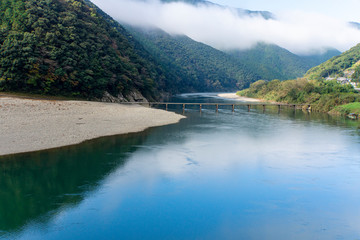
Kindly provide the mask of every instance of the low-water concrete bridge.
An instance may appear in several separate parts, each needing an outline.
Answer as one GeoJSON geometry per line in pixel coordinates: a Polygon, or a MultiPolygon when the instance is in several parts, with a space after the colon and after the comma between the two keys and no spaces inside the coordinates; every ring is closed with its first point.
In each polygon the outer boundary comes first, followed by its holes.
{"type": "Polygon", "coordinates": [[[217,113],[221,106],[230,106],[232,107],[232,111],[234,112],[237,106],[245,106],[248,108],[248,112],[254,106],[261,106],[265,112],[267,106],[273,106],[278,107],[278,110],[281,111],[282,107],[287,107],[295,109],[301,109],[305,106],[307,110],[311,110],[311,105],[305,104],[296,104],[274,103],[258,103],[260,102],[252,103],[247,102],[239,103],[188,103],[190,102],[184,103],[160,102],[132,102],[130,103],[122,103],[125,104],[133,104],[148,105],[149,107],[156,106],[164,106],[167,111],[169,106],[182,106],[183,111],[185,111],[187,105],[188,106],[198,106],[200,111],[202,111],[203,107],[208,106],[214,106],[217,113]]]}

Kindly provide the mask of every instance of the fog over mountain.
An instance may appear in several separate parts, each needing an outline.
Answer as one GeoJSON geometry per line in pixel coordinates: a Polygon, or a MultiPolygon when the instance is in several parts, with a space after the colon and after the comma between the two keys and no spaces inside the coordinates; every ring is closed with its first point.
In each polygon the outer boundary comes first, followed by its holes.
{"type": "Polygon", "coordinates": [[[220,50],[232,50],[236,49],[241,50],[249,49],[254,46],[259,42],[263,42],[280,46],[296,54],[305,55],[322,52],[328,48],[334,48],[344,51],[360,42],[360,31],[342,20],[316,13],[310,13],[299,11],[290,11],[283,13],[277,14],[275,18],[264,18],[261,14],[241,15],[237,9],[224,7],[214,4],[193,4],[181,2],[168,2],[166,3],[155,0],[93,0],[93,2],[110,15],[121,22],[137,26],[150,27],[157,27],[171,34],[178,35],[185,35],[195,40],[209,45],[220,50]]]}

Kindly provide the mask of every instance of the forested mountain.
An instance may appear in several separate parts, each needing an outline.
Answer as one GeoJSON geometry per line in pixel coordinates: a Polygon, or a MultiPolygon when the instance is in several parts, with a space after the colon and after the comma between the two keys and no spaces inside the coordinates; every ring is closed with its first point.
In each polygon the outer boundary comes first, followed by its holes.
{"type": "Polygon", "coordinates": [[[107,91],[116,96],[119,92],[125,95],[135,90],[139,91],[148,98],[154,97],[157,88],[166,88],[165,76],[144,49],[120,25],[90,3],[82,0],[26,0],[1,0],[0,8],[0,90],[22,91],[27,92],[63,95],[78,96],[90,98],[101,97],[107,91]]]}
{"type": "Polygon", "coordinates": [[[260,77],[238,61],[233,59],[224,53],[208,46],[194,41],[186,37],[173,37],[163,32],[134,33],[141,44],[119,24],[90,2],[82,0],[27,0],[3,0],[0,4],[0,90],[15,91],[56,95],[76,96],[90,98],[100,98],[107,92],[114,96],[125,97],[135,92],[139,92],[149,99],[154,99],[162,92],[175,93],[197,91],[226,91],[245,87],[260,77]]]}
{"type": "Polygon", "coordinates": [[[306,73],[305,77],[309,79],[321,79],[333,76],[343,76],[345,71],[352,70],[360,73],[360,43],[358,45],[338,56],[334,57],[318,66],[311,69],[306,73]]]}
{"type": "Polygon", "coordinates": [[[338,50],[333,48],[329,48],[328,50],[321,54],[315,54],[306,56],[299,56],[308,64],[308,68],[307,71],[311,68],[315,66],[319,65],[332,58],[333,57],[341,55],[341,52],[338,50]]]}
{"type": "Polygon", "coordinates": [[[201,43],[195,41],[185,36],[172,36],[159,29],[142,29],[127,26],[127,28],[144,47],[147,51],[151,53],[163,69],[174,74],[178,77],[177,82],[172,82],[172,88],[177,88],[181,91],[222,91],[238,89],[249,86],[250,83],[259,79],[259,76],[239,61],[223,52],[201,43]]]}
{"type": "Polygon", "coordinates": [[[301,76],[309,69],[301,58],[294,54],[278,46],[270,44],[259,43],[253,48],[249,50],[239,51],[239,50],[228,52],[233,56],[239,59],[244,62],[248,65],[254,70],[256,69],[258,74],[264,79],[268,80],[277,79],[283,80],[296,78],[301,76]]]}
{"type": "Polygon", "coordinates": [[[200,88],[207,91],[214,90],[228,90],[234,88],[236,81],[238,87],[247,87],[250,83],[260,79],[264,79],[268,80],[277,79],[283,80],[292,79],[302,76],[312,67],[317,65],[341,53],[336,50],[329,50],[323,54],[307,56],[299,56],[292,53],[285,49],[275,45],[260,43],[250,50],[222,52],[206,45],[195,41],[185,36],[173,36],[164,32],[159,29],[144,29],[127,26],[128,31],[154,56],[163,68],[173,73],[177,73],[178,78],[177,81],[184,83],[182,86],[193,91],[200,88]],[[188,85],[193,83],[193,87],[188,85]]]}
{"type": "Polygon", "coordinates": [[[360,43],[358,45],[338,56],[332,58],[324,63],[309,70],[304,77],[293,80],[282,81],[276,80],[268,81],[260,80],[251,84],[250,88],[238,92],[239,96],[244,96],[258,98],[271,101],[295,104],[304,104],[306,110],[310,104],[312,110],[324,112],[330,112],[333,114],[341,114],[360,113],[360,93],[350,84],[344,84],[336,78],[344,75],[347,82],[350,78],[353,82],[360,82],[360,43]],[[333,78],[324,80],[328,77],[333,78]]]}
{"type": "Polygon", "coordinates": [[[340,54],[339,50],[329,50],[323,54],[307,56],[299,56],[294,54],[287,50],[276,45],[270,44],[260,43],[251,49],[242,51],[238,50],[230,51],[227,53],[237,58],[247,66],[258,74],[263,79],[269,80],[276,79],[284,80],[297,78],[302,76],[312,67],[316,66],[332,57],[340,54]]]}
{"type": "MultiPolygon", "coordinates": [[[[330,49],[322,54],[316,54],[308,56],[301,56],[294,54],[287,50],[276,45],[272,44],[258,43],[256,46],[248,50],[237,50],[227,51],[228,54],[236,58],[238,62],[249,70],[255,72],[260,78],[268,80],[277,79],[284,80],[291,79],[303,76],[309,69],[320,64],[334,56],[341,54],[341,52],[335,49],[330,49]]],[[[220,8],[229,9],[238,13],[239,17],[248,16],[261,16],[265,19],[273,19],[277,18],[270,12],[264,11],[252,11],[244,9],[234,8],[224,6],[203,0],[161,0],[166,3],[173,2],[183,2],[197,6],[201,5],[210,6],[215,6],[220,8]]],[[[163,39],[157,39],[157,41],[153,35],[153,37],[147,41],[156,41],[156,42],[163,41],[163,39]]]]}

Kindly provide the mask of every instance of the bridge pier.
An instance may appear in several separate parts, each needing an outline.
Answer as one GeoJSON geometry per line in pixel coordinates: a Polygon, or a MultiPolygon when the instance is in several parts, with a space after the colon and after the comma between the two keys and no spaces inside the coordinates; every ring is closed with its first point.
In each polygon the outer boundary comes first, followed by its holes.
{"type": "Polygon", "coordinates": [[[235,112],[235,105],[233,103],[232,108],[232,112],[235,112]]]}
{"type": "Polygon", "coordinates": [[[248,111],[249,113],[251,109],[251,105],[247,105],[248,109],[248,111]]]}
{"type": "Polygon", "coordinates": [[[199,107],[200,112],[202,112],[202,104],[200,104],[199,107]]]}
{"type": "Polygon", "coordinates": [[[166,111],[168,111],[168,104],[166,104],[166,111]]]}
{"type": "Polygon", "coordinates": [[[219,109],[219,105],[217,104],[216,104],[216,111],[217,113],[219,109]]]}

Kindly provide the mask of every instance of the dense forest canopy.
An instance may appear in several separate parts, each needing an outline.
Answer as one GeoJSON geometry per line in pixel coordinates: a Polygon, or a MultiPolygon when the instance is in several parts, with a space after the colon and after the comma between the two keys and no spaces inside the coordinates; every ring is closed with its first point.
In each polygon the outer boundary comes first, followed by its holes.
{"type": "Polygon", "coordinates": [[[303,76],[309,69],[322,63],[330,58],[342,54],[338,50],[332,49],[327,50],[325,53],[305,56],[298,56],[285,49],[273,44],[259,43],[251,49],[247,50],[235,50],[229,51],[227,53],[236,58],[258,74],[262,79],[271,80],[276,79],[285,80],[292,79],[303,76]]]}
{"type": "Polygon", "coordinates": [[[164,77],[161,72],[153,62],[137,52],[146,52],[138,46],[120,25],[107,19],[105,14],[100,11],[91,3],[79,0],[1,0],[0,5],[0,89],[7,90],[88,97],[86,98],[101,97],[105,90],[115,95],[120,92],[125,94],[133,89],[137,89],[150,99],[158,85],[161,88],[164,77]]]}
{"type": "Polygon", "coordinates": [[[182,92],[205,91],[232,91],[246,87],[260,78],[255,72],[236,59],[223,52],[201,43],[195,41],[185,36],[172,36],[159,29],[144,29],[127,26],[128,31],[143,45],[146,50],[152,54],[162,68],[177,76],[171,78],[174,80],[169,85],[171,92],[178,90],[182,92]]]}

